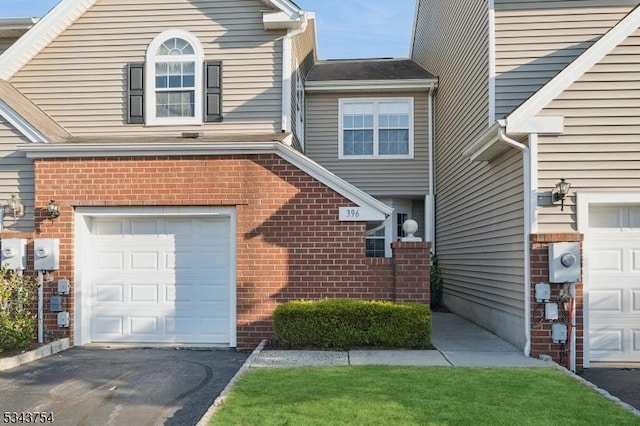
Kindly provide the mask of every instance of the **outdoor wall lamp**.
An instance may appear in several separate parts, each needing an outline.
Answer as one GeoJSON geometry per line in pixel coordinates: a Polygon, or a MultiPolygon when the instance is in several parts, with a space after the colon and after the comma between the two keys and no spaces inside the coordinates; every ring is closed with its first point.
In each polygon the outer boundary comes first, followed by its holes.
{"type": "Polygon", "coordinates": [[[553,204],[561,203],[561,211],[563,211],[564,205],[564,201],[570,189],[571,185],[570,183],[566,182],[565,178],[561,178],[559,183],[557,183],[552,191],[552,200],[553,204]]]}
{"type": "Polygon", "coordinates": [[[13,212],[14,222],[19,217],[24,216],[24,206],[18,195],[14,193],[15,194],[11,194],[10,199],[7,200],[9,209],[13,212]]]}
{"type": "Polygon", "coordinates": [[[54,200],[52,199],[51,199],[47,206],[47,211],[50,219],[54,219],[59,217],[60,215],[59,209],[58,205],[56,205],[54,200]]]}

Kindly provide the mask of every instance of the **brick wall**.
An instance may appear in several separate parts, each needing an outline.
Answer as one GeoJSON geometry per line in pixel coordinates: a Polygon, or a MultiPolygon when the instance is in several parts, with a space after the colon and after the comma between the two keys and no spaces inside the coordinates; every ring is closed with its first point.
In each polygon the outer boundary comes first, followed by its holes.
{"type": "MultiPolygon", "coordinates": [[[[237,335],[239,348],[254,347],[261,339],[272,335],[271,314],[276,305],[291,299],[338,297],[365,299],[393,300],[396,295],[394,284],[394,267],[391,261],[371,259],[365,256],[364,222],[338,222],[338,207],[353,205],[350,201],[274,154],[249,156],[201,156],[122,158],[35,159],[36,215],[36,238],[60,238],[60,270],[55,272],[56,278],[74,278],[74,207],[95,206],[236,206],[237,292],[237,335]],[[46,204],[53,198],[60,207],[61,216],[53,221],[46,218],[46,204]]],[[[416,287],[424,275],[422,268],[426,264],[427,281],[423,283],[428,291],[428,248],[425,258],[416,259],[414,255],[404,254],[405,263],[420,262],[421,268],[404,266],[403,293],[412,292],[410,299],[428,302],[428,295],[416,287]],[[422,274],[420,280],[409,278],[413,273],[422,274]]],[[[73,325],[68,331],[57,328],[55,314],[46,313],[45,326],[56,333],[68,333],[72,336],[73,325]]],[[[53,293],[54,283],[45,286],[45,302],[53,293]]],[[[71,294],[68,305],[73,319],[73,298],[71,294]]]]}
{"type": "MultiPolygon", "coordinates": [[[[531,322],[531,356],[550,355],[555,361],[568,367],[569,353],[569,339],[566,345],[553,343],[551,336],[551,327],[554,322],[564,322],[568,324],[569,312],[568,307],[559,302],[559,319],[555,321],[545,320],[545,303],[537,303],[535,299],[535,284],[542,282],[549,283],[548,249],[549,243],[564,242],[583,242],[583,234],[565,233],[558,234],[537,234],[531,235],[531,322]]],[[[576,366],[579,371],[583,368],[583,289],[582,282],[578,282],[576,286],[576,297],[575,301],[576,307],[576,366]]],[[[551,301],[559,301],[560,291],[564,288],[563,284],[551,283],[551,301]]]]}

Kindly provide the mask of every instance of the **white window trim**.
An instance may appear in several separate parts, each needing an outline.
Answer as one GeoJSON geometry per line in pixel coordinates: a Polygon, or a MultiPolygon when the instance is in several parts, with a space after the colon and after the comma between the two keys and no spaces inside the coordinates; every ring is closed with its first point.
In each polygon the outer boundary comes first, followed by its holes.
{"type": "Polygon", "coordinates": [[[385,97],[373,98],[363,97],[361,98],[339,98],[339,136],[338,140],[339,150],[338,158],[346,160],[369,159],[414,159],[414,97],[385,97]],[[407,155],[381,155],[377,153],[379,144],[378,137],[378,120],[379,110],[378,106],[380,102],[387,102],[390,101],[397,101],[408,102],[409,106],[409,146],[407,155]],[[343,112],[344,104],[352,102],[374,102],[374,155],[344,155],[344,140],[343,112]]]}
{"type": "Polygon", "coordinates": [[[177,29],[173,29],[164,31],[155,37],[149,45],[146,53],[145,68],[145,125],[168,125],[199,124],[203,124],[203,53],[202,48],[198,38],[188,31],[177,29]],[[159,47],[166,41],[172,38],[178,38],[183,39],[190,43],[194,49],[195,55],[194,117],[156,117],[156,94],[155,75],[156,53],[159,47]]]}

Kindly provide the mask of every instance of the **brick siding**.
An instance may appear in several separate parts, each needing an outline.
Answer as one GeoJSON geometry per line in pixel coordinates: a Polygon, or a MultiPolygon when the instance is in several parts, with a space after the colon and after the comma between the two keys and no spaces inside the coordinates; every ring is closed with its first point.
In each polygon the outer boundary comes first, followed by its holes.
{"type": "MultiPolygon", "coordinates": [[[[60,270],[55,272],[56,279],[66,277],[74,281],[74,207],[157,206],[235,206],[236,212],[237,347],[252,348],[262,339],[272,336],[272,311],[279,304],[292,299],[346,298],[392,300],[396,297],[394,264],[388,260],[369,259],[365,255],[365,224],[361,222],[338,222],[338,208],[353,203],[276,155],[151,157],[137,158],[126,157],[35,160],[36,223],[35,238],[60,238],[60,270]],[[61,216],[53,221],[46,217],[46,204],[53,198],[60,207],[61,216]]],[[[403,290],[399,291],[401,299],[416,300],[428,303],[428,248],[421,247],[419,256],[403,253],[403,290]],[[418,262],[420,267],[410,266],[418,262]]],[[[57,336],[72,335],[73,323],[69,330],[57,328],[55,314],[45,313],[45,327],[57,336]]],[[[55,282],[45,285],[45,305],[54,292],[55,282]]],[[[73,319],[73,293],[67,305],[73,319]]]]}
{"type": "MultiPolygon", "coordinates": [[[[531,338],[531,356],[549,355],[557,362],[568,367],[570,345],[568,340],[566,345],[553,343],[551,336],[551,327],[555,321],[545,320],[545,303],[537,303],[535,299],[535,283],[549,283],[548,249],[549,243],[564,242],[581,242],[581,252],[583,238],[582,234],[566,233],[558,234],[537,234],[531,235],[531,338]]],[[[580,371],[583,367],[583,344],[584,340],[583,319],[584,308],[583,303],[583,287],[582,282],[577,282],[576,289],[575,307],[576,317],[576,368],[580,371]]],[[[563,284],[551,283],[551,301],[558,301],[561,289],[565,287],[563,284]]],[[[559,318],[556,322],[563,322],[563,318],[569,319],[568,307],[559,302],[559,318]]]]}

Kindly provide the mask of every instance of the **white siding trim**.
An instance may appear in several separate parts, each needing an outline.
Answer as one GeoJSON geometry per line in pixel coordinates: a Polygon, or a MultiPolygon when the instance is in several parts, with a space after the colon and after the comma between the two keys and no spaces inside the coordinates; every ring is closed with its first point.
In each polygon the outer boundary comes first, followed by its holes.
{"type": "Polygon", "coordinates": [[[236,307],[237,301],[236,294],[237,290],[236,277],[236,210],[232,207],[90,207],[80,207],[75,209],[75,238],[74,242],[75,260],[74,282],[79,285],[74,286],[75,307],[74,318],[74,345],[82,345],[90,343],[90,316],[91,302],[90,289],[84,287],[90,283],[87,266],[92,264],[86,257],[90,251],[86,248],[90,244],[91,230],[90,226],[92,218],[101,217],[112,217],[151,216],[161,217],[200,216],[223,217],[229,218],[230,226],[229,292],[230,342],[230,347],[237,347],[237,322],[236,307]]]}
{"type": "Polygon", "coordinates": [[[509,126],[519,127],[524,122],[536,115],[547,105],[557,97],[586,72],[605,57],[608,53],[640,27],[640,5],[636,8],[604,35],[580,56],[508,116],[506,120],[509,126]]]}
{"type": "Polygon", "coordinates": [[[627,204],[640,204],[640,193],[636,192],[576,192],[577,204],[577,231],[584,236],[583,251],[585,255],[583,261],[583,277],[582,277],[584,301],[583,306],[583,336],[584,340],[583,345],[583,364],[584,368],[589,368],[590,364],[589,351],[589,283],[589,258],[586,254],[587,253],[586,246],[590,243],[587,237],[589,226],[589,207],[593,204],[610,204],[614,205],[627,204]]]}

